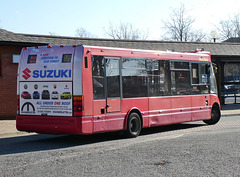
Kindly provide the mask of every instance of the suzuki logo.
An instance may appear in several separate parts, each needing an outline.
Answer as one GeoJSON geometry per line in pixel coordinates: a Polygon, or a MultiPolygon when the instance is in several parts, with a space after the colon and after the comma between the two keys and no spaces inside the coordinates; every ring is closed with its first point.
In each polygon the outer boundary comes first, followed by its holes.
{"type": "Polygon", "coordinates": [[[24,75],[21,76],[26,80],[30,78],[31,76],[32,75],[28,74],[32,72],[27,68],[24,70],[23,71],[24,75]]]}

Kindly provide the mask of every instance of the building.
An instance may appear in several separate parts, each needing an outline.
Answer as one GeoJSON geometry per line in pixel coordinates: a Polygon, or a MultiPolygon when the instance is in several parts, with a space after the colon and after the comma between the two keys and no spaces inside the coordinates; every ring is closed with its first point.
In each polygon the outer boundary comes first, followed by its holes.
{"type": "MultiPolygon", "coordinates": [[[[240,43],[231,43],[227,42],[221,43],[212,43],[190,42],[177,42],[145,40],[119,40],[107,39],[89,38],[67,37],[60,36],[40,35],[14,33],[0,28],[0,101],[0,118],[15,117],[16,113],[16,82],[18,61],[21,50],[24,47],[46,45],[82,45],[80,44],[99,46],[114,47],[129,48],[138,49],[161,50],[165,51],[170,50],[182,52],[189,51],[194,51],[198,48],[204,48],[204,50],[211,52],[212,56],[212,61],[216,64],[218,69],[217,76],[219,95],[222,99],[222,103],[224,103],[224,98],[221,97],[221,92],[226,84],[229,84],[230,81],[224,81],[224,69],[225,64],[234,63],[232,64],[240,63],[240,43]]],[[[239,85],[239,80],[231,80],[231,84],[239,85]]]]}

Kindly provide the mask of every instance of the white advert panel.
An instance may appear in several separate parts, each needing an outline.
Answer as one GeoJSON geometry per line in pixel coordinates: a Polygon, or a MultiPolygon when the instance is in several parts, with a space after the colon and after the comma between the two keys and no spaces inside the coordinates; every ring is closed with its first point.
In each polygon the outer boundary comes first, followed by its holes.
{"type": "Polygon", "coordinates": [[[72,116],[72,82],[20,82],[20,114],[23,115],[37,115],[58,116],[72,116]]]}

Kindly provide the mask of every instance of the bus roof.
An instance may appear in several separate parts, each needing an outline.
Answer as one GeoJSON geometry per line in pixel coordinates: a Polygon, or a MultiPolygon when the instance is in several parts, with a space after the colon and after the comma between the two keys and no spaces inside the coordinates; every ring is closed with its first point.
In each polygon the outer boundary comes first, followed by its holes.
{"type": "Polygon", "coordinates": [[[90,46],[84,45],[85,52],[91,53],[91,55],[113,56],[120,57],[131,57],[136,58],[134,57],[140,58],[159,59],[179,60],[196,61],[211,61],[210,52],[197,50],[192,52],[182,52],[166,51],[148,50],[134,49],[122,48],[106,47],[94,46],[90,46]]]}
{"type": "MultiPolygon", "coordinates": [[[[105,56],[126,57],[139,58],[160,59],[178,60],[197,61],[206,61],[210,62],[211,61],[211,57],[210,52],[199,50],[184,52],[166,51],[150,50],[134,49],[124,48],[106,47],[100,46],[80,45],[82,47],[84,48],[84,53],[87,54],[105,56]]],[[[65,46],[61,45],[59,46],[44,46],[34,47],[24,48],[24,50],[28,49],[32,50],[33,49],[40,48],[38,49],[45,48],[52,48],[59,47],[66,48],[73,47],[71,48],[78,47],[79,47],[79,45],[70,45],[65,46]]]]}

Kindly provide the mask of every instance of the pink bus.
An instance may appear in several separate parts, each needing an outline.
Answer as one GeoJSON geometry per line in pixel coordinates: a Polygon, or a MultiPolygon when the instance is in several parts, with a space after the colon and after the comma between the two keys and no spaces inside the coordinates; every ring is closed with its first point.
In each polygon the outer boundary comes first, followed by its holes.
{"type": "Polygon", "coordinates": [[[211,60],[210,53],[202,51],[198,51],[191,53],[185,53],[130,49],[101,47],[80,45],[81,46],[55,46],[33,47],[22,49],[18,72],[17,94],[18,98],[16,125],[18,130],[22,131],[53,134],[89,134],[124,130],[128,137],[137,137],[143,128],[203,120],[207,124],[214,124],[218,122],[220,118],[220,105],[217,93],[216,82],[211,60]],[[30,96],[26,97],[20,96],[27,92],[30,96]]]}

